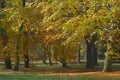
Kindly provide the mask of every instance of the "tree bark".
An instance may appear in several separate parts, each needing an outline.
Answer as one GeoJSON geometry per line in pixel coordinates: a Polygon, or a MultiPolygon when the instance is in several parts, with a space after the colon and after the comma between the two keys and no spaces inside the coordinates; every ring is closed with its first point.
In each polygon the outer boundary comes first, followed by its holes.
{"type": "Polygon", "coordinates": [[[93,50],[94,48],[93,53],[93,64],[94,66],[98,66],[98,60],[97,57],[98,59],[97,54],[98,56],[97,49],[97,48],[94,44],[93,46],[93,50]]]}
{"type": "Polygon", "coordinates": [[[46,56],[43,55],[42,58],[44,64],[46,64],[46,56]]]}
{"type": "MultiPolygon", "coordinates": [[[[8,54],[6,50],[4,51],[3,49],[4,60],[4,64],[6,65],[4,65],[6,69],[12,69],[11,60],[9,52],[8,54]]],[[[2,44],[4,50],[6,46],[7,48],[8,38],[8,37],[4,28],[0,28],[0,33],[1,31],[0,35],[2,38],[2,44]]]]}
{"type": "Polygon", "coordinates": [[[23,45],[24,49],[24,67],[26,68],[30,67],[29,63],[29,59],[28,46],[28,32],[27,31],[23,33],[24,41],[23,45]]]}
{"type": "Polygon", "coordinates": [[[104,65],[103,72],[111,72],[112,70],[112,57],[107,53],[106,52],[106,56],[104,65]]]}
{"type": "Polygon", "coordinates": [[[80,50],[80,44],[78,44],[78,63],[81,63],[80,58],[80,52],[81,48],[80,50]]]}
{"type": "Polygon", "coordinates": [[[62,58],[60,58],[60,62],[62,63],[62,67],[67,67],[67,64],[66,59],[62,58]]]}
{"type": "Polygon", "coordinates": [[[44,64],[46,64],[47,57],[45,49],[42,54],[42,59],[44,64]]]}
{"type": "Polygon", "coordinates": [[[62,63],[62,67],[67,67],[67,65],[66,61],[63,61],[62,63]]]}
{"type": "Polygon", "coordinates": [[[0,8],[5,8],[5,0],[1,0],[3,1],[0,1],[0,8]]]}
{"type": "Polygon", "coordinates": [[[22,7],[25,7],[26,5],[26,0],[22,0],[21,3],[22,1],[22,7]]]}
{"type": "Polygon", "coordinates": [[[23,22],[22,22],[19,28],[18,34],[17,37],[16,48],[15,59],[14,70],[17,71],[19,70],[19,55],[20,43],[21,36],[21,32],[23,28],[23,22]]]}
{"type": "Polygon", "coordinates": [[[5,61],[4,59],[5,63],[5,69],[12,69],[11,58],[10,59],[10,54],[6,52],[4,52],[4,55],[5,59],[4,57],[5,61]]]}
{"type": "Polygon", "coordinates": [[[91,43],[90,44],[87,40],[87,51],[86,60],[87,58],[86,64],[86,68],[93,68],[92,59],[92,53],[91,52],[92,48],[91,43]]]}
{"type": "Polygon", "coordinates": [[[52,65],[53,65],[51,58],[51,47],[48,46],[48,54],[49,64],[52,65]]]}
{"type": "Polygon", "coordinates": [[[87,56],[86,54],[87,59],[86,68],[93,68],[94,66],[98,66],[97,57],[97,48],[95,44],[95,42],[96,42],[98,38],[97,33],[93,33],[95,34],[92,34],[92,36],[88,34],[87,33],[87,37],[86,35],[85,38],[87,46],[87,56]],[[91,37],[93,39],[88,39],[91,37]]]}
{"type": "Polygon", "coordinates": [[[111,72],[112,70],[112,55],[110,54],[112,49],[111,41],[108,40],[107,45],[107,52],[105,54],[105,60],[104,65],[103,72],[111,72]]]}
{"type": "Polygon", "coordinates": [[[28,54],[24,54],[24,67],[26,68],[30,67],[29,64],[29,55],[28,54]]]}
{"type": "Polygon", "coordinates": [[[19,51],[18,53],[19,49],[19,43],[18,45],[19,41],[19,40],[18,38],[16,48],[15,59],[14,70],[17,71],[19,70],[19,51]]]}

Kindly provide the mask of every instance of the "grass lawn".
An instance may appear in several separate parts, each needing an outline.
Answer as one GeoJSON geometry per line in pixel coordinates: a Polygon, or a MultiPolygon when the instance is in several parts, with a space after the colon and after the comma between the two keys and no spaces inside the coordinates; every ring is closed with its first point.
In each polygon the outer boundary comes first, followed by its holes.
{"type": "Polygon", "coordinates": [[[83,76],[50,76],[40,75],[30,74],[32,75],[28,75],[24,74],[26,75],[21,74],[17,75],[19,74],[9,74],[5,75],[7,74],[2,75],[4,74],[0,75],[0,80],[120,80],[120,77],[103,77],[95,76],[97,77],[83,76]]]}
{"type": "Polygon", "coordinates": [[[103,73],[102,71],[103,63],[101,63],[98,65],[100,66],[93,69],[86,69],[85,67],[85,63],[81,64],[68,64],[68,67],[67,68],[63,68],[62,69],[61,64],[55,64],[51,66],[47,64],[38,64],[34,65],[30,68],[25,69],[23,65],[20,65],[20,70],[16,72],[16,71],[10,70],[6,70],[2,69],[5,67],[2,65],[0,65],[0,80],[120,80],[120,64],[113,64],[114,72],[108,73],[103,73]]]}

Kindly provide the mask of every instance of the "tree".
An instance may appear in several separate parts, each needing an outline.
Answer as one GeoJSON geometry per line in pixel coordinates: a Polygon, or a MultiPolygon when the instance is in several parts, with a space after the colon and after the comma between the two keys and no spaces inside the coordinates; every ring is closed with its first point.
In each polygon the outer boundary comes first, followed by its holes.
{"type": "Polygon", "coordinates": [[[5,68],[8,69],[12,69],[11,60],[10,53],[5,49],[9,46],[7,45],[8,43],[8,37],[4,28],[0,28],[0,35],[2,42],[2,44],[0,44],[4,47],[2,47],[3,51],[2,50],[3,54],[3,55],[5,63],[5,68]]]}
{"type": "Polygon", "coordinates": [[[28,45],[29,35],[27,31],[22,33],[23,35],[22,34],[23,38],[23,42],[22,45],[23,43],[22,49],[23,47],[24,60],[24,64],[25,68],[28,68],[29,66],[29,58],[28,49],[28,45]]]}
{"type": "Polygon", "coordinates": [[[5,8],[5,0],[0,0],[0,8],[5,8]]]}
{"type": "Polygon", "coordinates": [[[80,45],[80,41],[78,44],[78,63],[81,63],[80,58],[80,51],[81,49],[80,45]]]}
{"type": "Polygon", "coordinates": [[[26,4],[26,0],[21,0],[22,7],[25,7],[26,4]]]}
{"type": "MultiPolygon", "coordinates": [[[[57,11],[50,13],[54,13],[48,18],[49,22],[51,20],[53,21],[50,23],[56,24],[61,27],[62,31],[62,38],[63,36],[64,35],[68,33],[66,32],[71,32],[73,33],[69,36],[68,37],[66,41],[68,42],[68,43],[77,38],[76,37],[78,36],[84,38],[82,37],[87,37],[86,40],[88,48],[87,54],[88,53],[90,54],[87,57],[87,59],[89,58],[88,62],[86,63],[90,63],[88,64],[93,66],[89,66],[89,67],[93,67],[94,66],[93,64],[93,60],[91,60],[94,52],[96,55],[96,46],[95,48],[96,39],[93,38],[95,38],[94,35],[92,35],[96,29],[97,30],[102,29],[104,33],[107,29],[108,31],[107,37],[111,35],[108,33],[112,32],[109,30],[111,29],[110,27],[111,25],[115,25],[117,27],[119,23],[118,19],[119,5],[118,7],[119,2],[118,1],[114,2],[114,0],[110,1],[111,0],[105,1],[103,0],[99,2],[100,1],[82,1],[79,3],[79,1],[74,1],[74,4],[71,4],[71,1],[67,0],[69,1],[60,1],[59,4],[58,3],[54,2],[55,10],[57,9],[57,11]],[[66,13],[62,14],[58,14],[63,11],[66,12],[66,13]],[[70,12],[74,12],[74,14],[68,12],[67,14],[68,9],[70,12]],[[64,5],[68,4],[68,6],[67,7],[64,5]],[[70,15],[69,17],[64,14],[70,15]],[[65,20],[61,21],[63,17],[64,19],[65,20]],[[78,4],[80,4],[82,5],[78,6],[78,4]],[[61,23],[62,23],[62,25],[58,24],[61,23]],[[62,4],[62,6],[59,5],[62,4]],[[58,7],[57,6],[59,6],[59,9],[58,7]],[[63,10],[67,10],[65,11],[63,10]]],[[[94,56],[97,58],[97,57],[95,54],[94,56]]],[[[101,31],[97,33],[99,34],[101,31]]],[[[77,39],[79,39],[78,37],[77,39]]],[[[108,42],[108,39],[107,40],[108,42]]],[[[97,62],[96,63],[97,65],[97,62]]]]}
{"type": "Polygon", "coordinates": [[[21,23],[21,24],[18,31],[17,40],[16,45],[16,49],[15,58],[16,56],[15,61],[14,70],[17,70],[15,71],[19,70],[19,58],[20,46],[21,34],[22,29],[23,31],[23,23],[21,23]]]}

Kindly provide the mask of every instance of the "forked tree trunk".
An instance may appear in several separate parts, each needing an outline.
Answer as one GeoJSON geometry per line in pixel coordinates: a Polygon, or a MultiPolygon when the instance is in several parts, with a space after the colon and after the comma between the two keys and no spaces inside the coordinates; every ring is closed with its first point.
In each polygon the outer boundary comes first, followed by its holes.
{"type": "Polygon", "coordinates": [[[88,34],[87,33],[87,37],[86,35],[85,38],[87,46],[87,56],[86,54],[87,58],[86,68],[93,68],[94,66],[98,66],[97,57],[97,47],[95,46],[95,42],[96,42],[98,38],[97,33],[93,34],[92,36],[88,34]],[[88,39],[91,37],[93,39],[88,39]]]}
{"type": "Polygon", "coordinates": [[[111,72],[112,70],[112,55],[110,54],[112,51],[111,52],[112,48],[111,42],[112,43],[109,39],[107,42],[107,52],[105,54],[105,60],[104,65],[103,72],[111,72]]]}

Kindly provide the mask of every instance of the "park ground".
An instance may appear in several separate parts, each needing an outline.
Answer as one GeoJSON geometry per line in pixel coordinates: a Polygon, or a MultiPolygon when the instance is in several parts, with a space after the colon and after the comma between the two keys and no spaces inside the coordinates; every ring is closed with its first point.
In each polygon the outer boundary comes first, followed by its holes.
{"type": "Polygon", "coordinates": [[[93,69],[86,69],[85,67],[85,63],[80,63],[82,64],[73,63],[75,64],[71,63],[73,64],[68,64],[68,67],[66,68],[62,68],[60,64],[54,64],[51,66],[48,64],[37,64],[31,65],[31,68],[24,68],[23,64],[22,66],[21,64],[20,69],[19,71],[7,70],[3,69],[3,65],[0,65],[0,80],[120,80],[120,64],[113,64],[113,72],[109,72],[109,73],[102,72],[103,63],[100,63],[98,67],[96,67],[93,69]]]}

